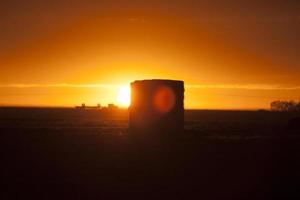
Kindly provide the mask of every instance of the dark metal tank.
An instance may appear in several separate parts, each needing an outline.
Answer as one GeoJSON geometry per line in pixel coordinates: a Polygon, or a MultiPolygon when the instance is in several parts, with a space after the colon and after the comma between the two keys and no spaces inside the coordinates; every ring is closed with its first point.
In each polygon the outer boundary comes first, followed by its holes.
{"type": "Polygon", "coordinates": [[[131,84],[131,102],[129,120],[129,130],[137,134],[142,134],[146,132],[150,132],[160,134],[173,133],[182,131],[184,127],[184,81],[155,79],[153,80],[146,80],[136,81],[131,84]]]}

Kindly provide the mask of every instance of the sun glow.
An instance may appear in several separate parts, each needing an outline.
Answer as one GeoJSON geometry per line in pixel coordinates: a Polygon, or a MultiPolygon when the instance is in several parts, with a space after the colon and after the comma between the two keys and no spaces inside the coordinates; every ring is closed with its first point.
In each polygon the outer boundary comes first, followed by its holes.
{"type": "Polygon", "coordinates": [[[131,96],[130,87],[128,86],[121,86],[118,91],[117,102],[118,102],[120,106],[128,107],[130,104],[130,94],[131,96]]]}

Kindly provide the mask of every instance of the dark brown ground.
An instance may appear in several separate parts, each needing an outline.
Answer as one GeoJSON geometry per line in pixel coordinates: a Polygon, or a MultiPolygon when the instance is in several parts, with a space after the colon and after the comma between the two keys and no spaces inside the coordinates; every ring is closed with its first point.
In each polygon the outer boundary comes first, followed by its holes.
{"type": "Polygon", "coordinates": [[[0,108],[1,179],[2,185],[0,199],[24,199],[28,197],[42,199],[105,199],[118,198],[127,199],[131,198],[171,199],[175,198],[188,199],[195,197],[202,199],[300,199],[300,131],[287,129],[288,120],[300,115],[292,113],[250,112],[228,111],[186,111],[185,133],[167,137],[154,138],[146,135],[138,138],[131,136],[127,129],[127,111],[106,112],[93,110],[87,111],[71,109],[32,109],[0,108]]]}

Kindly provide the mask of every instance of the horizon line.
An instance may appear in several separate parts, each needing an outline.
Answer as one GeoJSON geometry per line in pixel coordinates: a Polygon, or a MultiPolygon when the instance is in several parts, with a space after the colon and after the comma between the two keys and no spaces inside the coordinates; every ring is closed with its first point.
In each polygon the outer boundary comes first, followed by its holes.
{"type": "MultiPolygon", "coordinates": [[[[192,89],[234,89],[255,90],[300,90],[300,85],[289,86],[280,84],[187,84],[186,83],[185,88],[192,89]]],[[[103,83],[81,84],[63,83],[51,84],[29,84],[19,83],[16,83],[12,84],[0,84],[0,88],[15,88],[20,89],[25,88],[23,89],[30,88],[116,88],[121,87],[127,85],[129,86],[131,84],[107,84],[103,83]]]]}
{"type": "MultiPolygon", "coordinates": [[[[45,108],[54,109],[74,109],[77,107],[75,106],[65,106],[61,105],[61,106],[56,105],[50,106],[52,105],[12,105],[6,104],[8,105],[3,104],[1,106],[0,104],[0,108],[22,108],[31,109],[29,108],[36,109],[41,108],[41,109],[45,108]]],[[[204,110],[211,111],[217,110],[224,111],[257,111],[261,110],[270,111],[270,109],[268,108],[186,108],[183,110],[191,110],[189,111],[196,110],[201,110],[206,111],[204,110]]],[[[117,104],[119,110],[128,110],[129,108],[130,107],[126,107],[118,106],[117,104]]]]}

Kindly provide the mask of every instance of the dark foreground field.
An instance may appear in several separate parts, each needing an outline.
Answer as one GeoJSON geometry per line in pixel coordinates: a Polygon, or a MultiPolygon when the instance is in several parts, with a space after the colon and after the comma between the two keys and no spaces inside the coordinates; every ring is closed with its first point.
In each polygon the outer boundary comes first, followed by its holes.
{"type": "Polygon", "coordinates": [[[26,199],[30,198],[47,199],[146,199],[190,199],[194,197],[201,199],[300,199],[300,130],[289,130],[288,121],[298,115],[291,113],[252,112],[224,111],[186,111],[186,130],[181,134],[162,138],[132,137],[127,129],[127,111],[106,112],[94,110],[89,111],[70,109],[32,109],[0,108],[1,184],[0,199],[26,199]]]}

